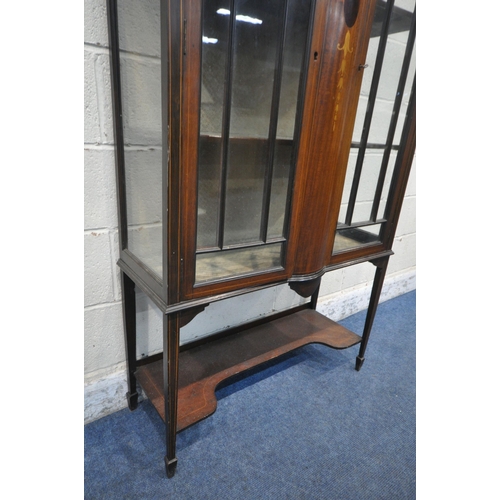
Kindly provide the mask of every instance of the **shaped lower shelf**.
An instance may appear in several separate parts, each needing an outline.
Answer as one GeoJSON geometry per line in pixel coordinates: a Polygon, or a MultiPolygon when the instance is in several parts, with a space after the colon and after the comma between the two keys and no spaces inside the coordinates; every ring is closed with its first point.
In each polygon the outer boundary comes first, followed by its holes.
{"type": "MultiPolygon", "coordinates": [[[[218,384],[230,377],[310,343],[319,343],[338,349],[344,349],[360,343],[361,337],[312,309],[305,309],[241,331],[235,334],[213,340],[193,348],[181,352],[179,356],[179,383],[177,432],[215,413],[217,403],[215,392],[218,384]]],[[[136,372],[136,378],[164,421],[163,361],[159,360],[139,367],[136,372]]]]}

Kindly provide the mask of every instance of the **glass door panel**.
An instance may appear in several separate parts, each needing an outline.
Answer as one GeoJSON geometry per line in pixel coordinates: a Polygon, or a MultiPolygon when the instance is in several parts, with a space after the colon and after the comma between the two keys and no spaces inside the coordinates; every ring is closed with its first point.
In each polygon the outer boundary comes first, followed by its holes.
{"type": "Polygon", "coordinates": [[[281,268],[283,244],[286,240],[286,228],[297,138],[296,125],[310,18],[311,0],[279,0],[272,2],[261,0],[204,0],[202,24],[203,34],[201,73],[202,82],[198,170],[198,209],[196,281],[201,282],[281,268]]]}
{"type": "Polygon", "coordinates": [[[231,0],[222,0],[218,2],[213,0],[204,0],[203,5],[202,44],[200,123],[200,133],[198,149],[198,206],[197,229],[197,248],[206,248],[217,247],[218,242],[219,202],[221,194],[221,185],[222,137],[225,95],[225,81],[227,72],[230,28],[230,16],[223,14],[230,11],[231,0]]]}
{"type": "Polygon", "coordinates": [[[367,56],[367,67],[364,74],[340,210],[333,250],[333,254],[381,242],[380,235],[386,221],[385,212],[390,185],[397,170],[395,162],[401,138],[402,129],[415,77],[415,0],[378,0],[367,56]]]}
{"type": "Polygon", "coordinates": [[[123,128],[127,231],[127,249],[150,269],[160,280],[162,277],[162,182],[161,71],[160,48],[160,0],[137,2],[130,0],[119,0],[117,4],[120,57],[121,97],[123,128]]]}

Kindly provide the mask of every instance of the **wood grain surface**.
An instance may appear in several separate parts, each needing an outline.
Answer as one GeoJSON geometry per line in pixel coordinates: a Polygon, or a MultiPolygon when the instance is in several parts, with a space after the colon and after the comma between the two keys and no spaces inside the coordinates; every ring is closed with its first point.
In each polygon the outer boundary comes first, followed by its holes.
{"type": "MultiPolygon", "coordinates": [[[[230,377],[310,343],[319,343],[338,349],[348,348],[360,342],[362,338],[314,310],[306,309],[285,317],[279,318],[259,326],[244,330],[231,336],[218,339],[180,353],[179,368],[179,395],[177,425],[177,432],[207,417],[215,412],[217,405],[215,392],[217,385],[230,377]]],[[[163,373],[162,360],[139,367],[136,373],[137,379],[162,418],[164,419],[163,373]]]]}

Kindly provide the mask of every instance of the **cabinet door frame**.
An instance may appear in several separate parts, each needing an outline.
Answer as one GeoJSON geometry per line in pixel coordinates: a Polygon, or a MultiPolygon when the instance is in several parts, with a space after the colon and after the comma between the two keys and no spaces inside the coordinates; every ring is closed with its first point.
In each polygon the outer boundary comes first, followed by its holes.
{"type": "MultiPolygon", "coordinates": [[[[397,225],[413,160],[416,147],[416,75],[411,76],[410,64],[415,47],[416,27],[415,21],[416,15],[414,10],[408,20],[408,38],[404,58],[401,62],[401,70],[390,124],[384,149],[384,161],[389,162],[388,154],[391,150],[398,120],[403,124],[392,175],[384,215],[379,234],[379,241],[354,248],[332,253],[336,230],[331,233],[331,240],[329,241],[330,255],[327,255],[327,266],[332,267],[344,265],[351,262],[366,260],[382,252],[391,253],[397,225]],[[403,91],[411,82],[411,88],[406,115],[401,118],[399,113],[401,104],[403,100],[403,91]]],[[[378,49],[377,60],[375,64],[373,80],[363,126],[364,144],[362,135],[360,148],[365,148],[370,129],[371,119],[379,86],[378,82],[382,68],[386,48],[385,41],[383,47],[378,49]]],[[[337,185],[336,201],[332,210],[331,219],[335,225],[338,220],[344,185],[344,179],[337,185]]],[[[388,0],[386,10],[387,16],[381,29],[383,38],[387,39],[390,28],[391,13],[395,4],[394,0],[388,0]]],[[[380,203],[380,192],[377,199],[380,203]]],[[[350,145],[347,151],[349,155],[350,145]]]]}
{"type": "Polygon", "coordinates": [[[169,197],[169,286],[178,286],[179,294],[169,293],[169,303],[218,295],[244,288],[258,287],[266,284],[308,279],[309,275],[322,275],[326,270],[327,241],[334,238],[330,233],[335,230],[329,220],[337,179],[345,168],[342,163],[345,147],[344,135],[351,136],[356,109],[352,109],[352,103],[357,103],[362,73],[358,67],[364,63],[371,23],[373,19],[375,0],[362,3],[354,23],[349,27],[346,22],[346,4],[358,3],[339,0],[316,0],[307,48],[305,68],[307,72],[302,107],[302,123],[296,163],[288,233],[284,247],[283,269],[257,272],[239,277],[226,278],[195,284],[198,146],[201,72],[201,40],[202,0],[183,0],[177,19],[182,44],[171,44],[169,48],[180,52],[177,68],[172,68],[172,75],[177,70],[181,77],[181,84],[170,81],[170,88],[178,89],[180,97],[177,103],[175,93],[171,94],[171,110],[179,105],[180,114],[171,113],[170,118],[178,122],[170,123],[171,151],[180,156],[171,162],[169,197]],[[311,180],[322,189],[319,196],[311,197],[311,180]],[[325,127],[333,129],[335,133],[324,132],[325,127]],[[332,88],[343,90],[332,94],[332,88]],[[178,177],[173,171],[178,167],[178,177]]]}
{"type": "MultiPolygon", "coordinates": [[[[197,284],[195,278],[197,223],[198,158],[199,120],[201,85],[202,0],[188,1],[184,0],[183,4],[185,21],[184,27],[185,31],[182,75],[183,81],[181,138],[182,136],[182,197],[179,201],[182,214],[182,256],[181,260],[182,272],[181,295],[183,301],[232,292],[238,289],[256,287],[270,283],[284,283],[291,274],[290,260],[286,259],[288,242],[286,224],[283,246],[283,268],[277,270],[259,271],[240,276],[216,279],[197,284]]],[[[305,57],[306,61],[303,67],[307,72],[311,41],[310,37],[313,33],[314,9],[311,15],[305,57]]],[[[305,81],[308,74],[303,74],[302,81],[299,85],[299,101],[304,94],[305,81]]],[[[299,102],[299,109],[304,107],[299,102]]]]}

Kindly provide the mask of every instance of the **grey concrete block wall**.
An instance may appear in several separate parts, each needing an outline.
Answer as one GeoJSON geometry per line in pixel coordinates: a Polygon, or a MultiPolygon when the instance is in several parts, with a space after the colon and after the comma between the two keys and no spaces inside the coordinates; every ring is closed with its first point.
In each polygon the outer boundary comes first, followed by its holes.
{"type": "Polygon", "coordinates": [[[108,45],[108,35],[106,13],[106,0],[85,0],[84,5],[84,44],[89,45],[107,47],[108,45]]]}
{"type": "Polygon", "coordinates": [[[84,178],[84,200],[85,204],[84,221],[84,227],[88,230],[100,228],[117,228],[117,204],[115,184],[115,174],[114,151],[112,147],[95,147],[87,145],[84,152],[85,173],[84,178]]]}
{"type": "Polygon", "coordinates": [[[117,217],[112,116],[106,7],[106,0],[85,0],[84,5],[84,104],[85,108],[84,145],[84,310],[85,339],[84,344],[85,373],[87,378],[91,374],[96,380],[108,370],[117,369],[124,361],[124,345],[122,332],[121,299],[116,262],[118,257],[117,234],[117,217]]]}
{"type": "MultiPolygon", "coordinates": [[[[84,232],[85,280],[84,284],[85,350],[85,377],[88,384],[98,382],[111,373],[123,373],[125,363],[119,274],[116,264],[118,256],[118,239],[110,77],[105,0],[85,0],[84,86],[85,123],[84,127],[85,193],[84,232]]],[[[298,303],[302,300],[286,286],[281,286],[211,305],[181,331],[183,342],[298,303]]],[[[391,259],[389,273],[397,282],[398,276],[410,283],[415,272],[415,207],[416,203],[415,174],[413,170],[408,188],[394,246],[395,254],[391,259]]],[[[363,290],[363,303],[339,307],[343,314],[355,312],[355,307],[363,307],[367,291],[373,276],[373,266],[365,264],[327,274],[323,279],[320,301],[326,310],[334,310],[334,301],[345,296],[349,290],[363,290]]],[[[138,355],[161,351],[161,314],[146,296],[138,294],[138,355]]],[[[150,40],[144,39],[152,33],[140,33],[139,44],[128,58],[131,70],[158,71],[158,53],[144,47],[151,47],[150,40]],[[152,53],[139,56],[148,50],[152,53]]],[[[130,146],[128,152],[131,156],[149,153],[152,157],[158,154],[159,139],[148,133],[143,133],[137,129],[144,147],[130,146]]],[[[158,221],[157,203],[146,200],[144,219],[137,223],[158,221]]],[[[150,177],[144,177],[146,183],[158,182],[151,170],[150,177]]],[[[144,14],[155,22],[156,16],[151,9],[144,14]]],[[[153,100],[148,104],[155,107],[158,103],[153,100]]],[[[138,2],[127,2],[134,6],[138,2]]]]}

